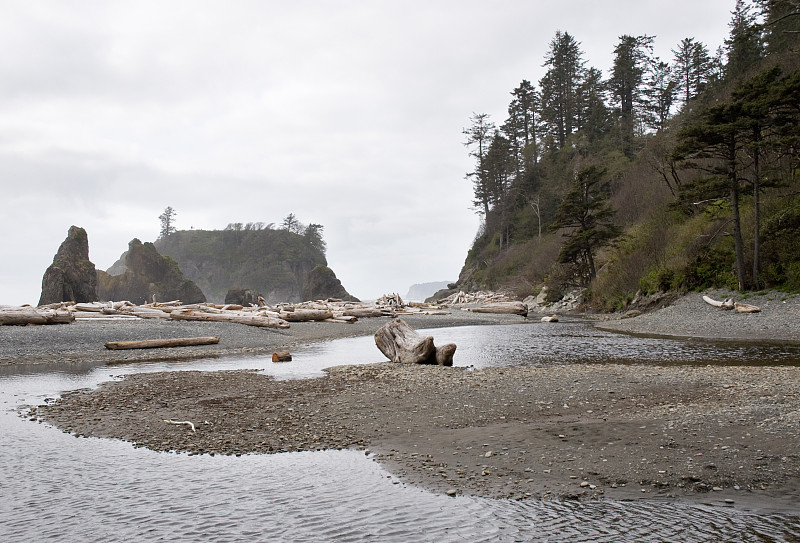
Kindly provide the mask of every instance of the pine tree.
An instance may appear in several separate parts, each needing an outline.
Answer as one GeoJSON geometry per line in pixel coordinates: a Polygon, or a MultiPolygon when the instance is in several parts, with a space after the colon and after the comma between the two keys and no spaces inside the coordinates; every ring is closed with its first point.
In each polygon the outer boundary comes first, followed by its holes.
{"type": "Polygon", "coordinates": [[[159,239],[163,238],[177,231],[174,225],[175,219],[177,212],[169,205],[159,217],[161,227],[159,235],[159,239]]]}
{"type": "Polygon", "coordinates": [[[564,148],[568,136],[576,130],[578,115],[578,89],[584,73],[584,63],[579,44],[569,33],[558,31],[550,44],[550,49],[546,57],[544,65],[548,67],[546,74],[540,81],[541,97],[541,117],[547,131],[552,137],[553,143],[559,148],[564,148]]]}
{"type": "Polygon", "coordinates": [[[632,141],[637,120],[643,118],[645,100],[642,87],[647,69],[651,62],[651,57],[653,49],[653,36],[638,36],[622,35],[614,51],[615,57],[609,87],[617,105],[616,110],[623,148],[629,155],[632,151],[632,141]]]}
{"type": "Polygon", "coordinates": [[[474,171],[467,174],[467,178],[472,180],[474,189],[474,204],[479,213],[483,213],[484,217],[489,214],[492,192],[487,176],[485,161],[491,139],[496,127],[490,120],[488,114],[483,113],[477,114],[473,113],[470,127],[461,131],[467,138],[464,145],[470,148],[469,154],[476,159],[476,166],[474,171]]]}
{"type": "Polygon", "coordinates": [[[760,61],[764,53],[764,48],[761,34],[762,30],[760,25],[756,23],[756,18],[752,11],[751,7],[742,0],[737,0],[729,25],[730,31],[729,37],[725,41],[725,49],[727,54],[726,75],[729,79],[739,77],[748,71],[760,61]]]}
{"type": "Polygon", "coordinates": [[[608,200],[609,186],[605,178],[606,170],[592,166],[578,172],[573,186],[557,210],[551,230],[568,229],[564,235],[566,240],[559,253],[558,261],[572,266],[581,286],[587,286],[596,276],[595,254],[598,249],[609,244],[621,234],[621,228],[613,223],[615,213],[608,200]]]}

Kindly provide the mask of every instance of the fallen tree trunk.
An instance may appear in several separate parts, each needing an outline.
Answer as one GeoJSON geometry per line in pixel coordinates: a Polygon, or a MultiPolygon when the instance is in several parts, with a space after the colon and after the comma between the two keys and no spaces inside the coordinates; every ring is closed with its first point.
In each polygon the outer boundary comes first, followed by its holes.
{"type": "Polygon", "coordinates": [[[521,302],[496,302],[469,309],[473,312],[478,313],[509,314],[515,314],[523,316],[526,316],[528,312],[527,306],[521,302]]]}
{"type": "Polygon", "coordinates": [[[42,310],[30,307],[15,308],[0,310],[0,325],[26,325],[30,324],[35,325],[66,324],[74,322],[75,318],[72,312],[67,310],[60,310],[48,309],[42,310]]]}
{"type": "Polygon", "coordinates": [[[197,337],[195,338],[183,338],[163,339],[145,340],[106,342],[105,348],[112,350],[141,349],[162,348],[207,345],[216,344],[220,342],[220,337],[197,337]]]}
{"type": "Polygon", "coordinates": [[[383,354],[393,362],[413,364],[436,364],[446,366],[452,366],[454,353],[456,349],[455,344],[447,344],[438,348],[434,346],[433,337],[429,336],[423,337],[401,319],[395,319],[378,329],[374,336],[376,345],[383,354]]]}
{"type": "Polygon", "coordinates": [[[257,315],[226,314],[214,313],[208,313],[192,310],[176,310],[170,313],[170,318],[178,320],[204,321],[223,322],[229,322],[259,327],[274,328],[289,328],[289,324],[285,320],[269,317],[257,315]]]}
{"type": "Polygon", "coordinates": [[[279,314],[280,318],[288,322],[298,322],[321,321],[332,318],[334,314],[328,310],[302,309],[298,309],[293,311],[281,311],[279,314]]]}
{"type": "Polygon", "coordinates": [[[352,309],[347,309],[343,312],[343,316],[349,316],[359,318],[386,317],[395,317],[394,311],[389,309],[375,308],[354,308],[352,309]]]}
{"type": "Polygon", "coordinates": [[[734,309],[734,303],[732,299],[728,298],[723,301],[718,301],[704,295],[702,298],[707,303],[715,307],[723,309],[734,309]]]}
{"type": "Polygon", "coordinates": [[[277,352],[273,353],[272,358],[272,362],[287,362],[292,361],[292,355],[288,352],[284,351],[282,352],[277,352]]]}

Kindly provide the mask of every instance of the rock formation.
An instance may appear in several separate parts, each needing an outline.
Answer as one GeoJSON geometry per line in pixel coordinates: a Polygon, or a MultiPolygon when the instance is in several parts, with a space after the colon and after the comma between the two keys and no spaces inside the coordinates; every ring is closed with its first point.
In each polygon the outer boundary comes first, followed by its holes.
{"type": "Polygon", "coordinates": [[[305,280],[302,293],[303,300],[312,300],[334,298],[350,301],[358,301],[358,299],[349,294],[344,287],[331,268],[321,265],[317,265],[308,274],[305,280]]]}
{"type": "Polygon", "coordinates": [[[100,300],[125,300],[138,304],[151,302],[154,296],[157,301],[181,300],[185,304],[206,302],[205,296],[195,283],[185,277],[176,262],[169,257],[160,255],[153,244],[149,242],[143,243],[136,238],[129,243],[129,247],[125,260],[126,271],[122,275],[112,276],[102,271],[97,271],[98,283],[98,296],[100,300]]]}
{"type": "Polygon", "coordinates": [[[246,307],[252,305],[258,305],[258,299],[259,295],[251,290],[239,287],[232,287],[226,294],[224,302],[226,304],[238,304],[246,307]]]}
{"type": "Polygon", "coordinates": [[[58,249],[51,266],[45,271],[42,282],[42,290],[39,305],[69,301],[80,302],[91,302],[97,300],[97,276],[94,264],[89,261],[88,252],[88,237],[85,229],[75,226],[70,226],[68,236],[58,249]]]}

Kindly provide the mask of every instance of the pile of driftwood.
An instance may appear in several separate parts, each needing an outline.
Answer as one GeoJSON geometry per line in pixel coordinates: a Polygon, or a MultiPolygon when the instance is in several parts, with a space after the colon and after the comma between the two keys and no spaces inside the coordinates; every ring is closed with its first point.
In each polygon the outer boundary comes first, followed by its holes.
{"type": "Polygon", "coordinates": [[[447,314],[438,307],[428,304],[404,304],[398,295],[396,301],[388,303],[347,302],[335,299],[311,301],[295,304],[280,304],[271,306],[263,302],[247,307],[235,304],[222,305],[209,303],[184,305],[178,300],[137,305],[127,301],[82,303],[67,302],[34,308],[29,306],[6,308],[0,308],[0,325],[53,324],[69,323],[76,320],[95,319],[114,320],[137,319],[163,319],[230,322],[253,326],[272,328],[290,328],[290,323],[315,321],[337,323],[354,323],[360,318],[383,317],[412,314],[447,314]]]}

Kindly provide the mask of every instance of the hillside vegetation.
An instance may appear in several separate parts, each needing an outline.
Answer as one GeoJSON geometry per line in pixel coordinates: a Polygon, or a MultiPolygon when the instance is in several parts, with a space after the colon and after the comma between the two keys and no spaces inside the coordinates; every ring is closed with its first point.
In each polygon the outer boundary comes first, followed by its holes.
{"type": "Polygon", "coordinates": [[[475,209],[484,219],[456,284],[461,289],[506,289],[522,296],[536,293],[546,284],[551,297],[577,287],[586,288],[588,301],[597,309],[610,310],[625,307],[637,292],[725,287],[739,290],[770,288],[800,291],[800,195],[797,178],[800,168],[800,0],[738,1],[733,7],[726,44],[715,54],[689,36],[676,45],[669,62],[653,57],[653,36],[621,36],[614,48],[614,63],[608,77],[586,64],[578,41],[565,31],[556,33],[544,62],[548,72],[536,85],[524,80],[512,91],[507,118],[499,127],[485,114],[474,114],[463,134],[476,168],[466,176],[475,188],[475,209]]]}
{"type": "Polygon", "coordinates": [[[236,225],[231,225],[224,230],[186,230],[172,232],[156,241],[155,245],[159,252],[175,260],[184,274],[198,285],[210,301],[222,303],[229,289],[237,287],[250,290],[264,297],[267,302],[295,302],[323,297],[352,298],[327,266],[322,238],[319,231],[305,229],[301,234],[290,230],[236,225]]]}

